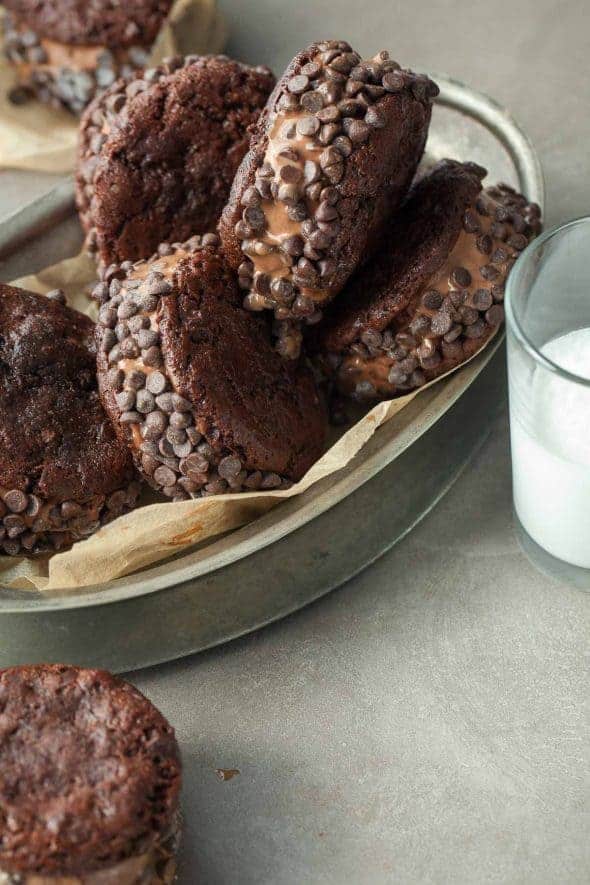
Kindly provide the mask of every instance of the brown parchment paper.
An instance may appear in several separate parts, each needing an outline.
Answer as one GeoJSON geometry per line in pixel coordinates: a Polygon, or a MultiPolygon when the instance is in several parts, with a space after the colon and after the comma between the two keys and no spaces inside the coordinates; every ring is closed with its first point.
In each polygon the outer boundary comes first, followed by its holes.
{"type": "MultiPolygon", "coordinates": [[[[283,499],[300,494],[316,482],[344,467],[357,453],[378,428],[405,407],[420,391],[402,397],[379,403],[339,437],[299,483],[286,491],[241,493],[179,502],[145,503],[137,509],[101,529],[89,539],[77,543],[69,550],[49,557],[29,558],[0,556],[0,580],[4,586],[20,589],[49,591],[94,585],[122,576],[170,557],[184,549],[245,524],[265,513],[283,499]]],[[[69,305],[96,318],[96,308],[85,293],[96,278],[95,264],[84,252],[33,275],[14,281],[15,285],[43,294],[60,287],[65,291],[69,305]]],[[[142,501],[152,501],[158,496],[147,489],[142,501]]],[[[440,383],[442,376],[433,383],[440,383]]]]}
{"type": "MultiPolygon", "coordinates": [[[[12,105],[7,95],[16,82],[15,72],[3,55],[0,46],[0,167],[59,174],[71,172],[74,167],[78,127],[78,119],[66,111],[54,110],[33,99],[20,106],[12,105]]],[[[227,33],[224,21],[216,7],[216,0],[176,0],[152,48],[150,63],[156,65],[166,56],[220,52],[225,45],[227,33]]],[[[0,7],[0,32],[3,12],[0,7]]]]}

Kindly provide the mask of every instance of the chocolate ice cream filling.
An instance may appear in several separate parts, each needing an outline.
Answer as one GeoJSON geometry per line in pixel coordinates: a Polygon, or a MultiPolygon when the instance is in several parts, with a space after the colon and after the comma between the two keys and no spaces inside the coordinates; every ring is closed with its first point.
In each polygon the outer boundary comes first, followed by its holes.
{"type": "Polygon", "coordinates": [[[141,46],[115,49],[94,45],[70,45],[47,39],[38,35],[24,23],[7,14],[4,21],[5,43],[4,51],[8,59],[15,65],[20,85],[32,88],[43,100],[60,104],[79,114],[96,94],[107,88],[120,76],[129,76],[136,70],[146,66],[149,60],[149,51],[141,46]]]}

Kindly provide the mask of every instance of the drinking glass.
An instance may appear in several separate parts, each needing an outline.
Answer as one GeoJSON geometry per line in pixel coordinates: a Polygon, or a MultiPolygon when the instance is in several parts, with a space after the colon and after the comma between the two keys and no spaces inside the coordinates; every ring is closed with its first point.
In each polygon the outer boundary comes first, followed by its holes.
{"type": "Polygon", "coordinates": [[[565,224],[540,236],[529,245],[513,268],[506,287],[506,307],[510,416],[514,505],[517,517],[525,534],[552,557],[581,569],[590,570],[590,216],[565,224]]]}

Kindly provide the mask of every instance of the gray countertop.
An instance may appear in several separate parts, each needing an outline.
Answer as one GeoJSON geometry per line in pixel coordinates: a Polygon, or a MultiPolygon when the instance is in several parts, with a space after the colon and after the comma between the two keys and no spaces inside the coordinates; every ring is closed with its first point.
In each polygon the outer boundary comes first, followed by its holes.
{"type": "MultiPolygon", "coordinates": [[[[356,579],[309,608],[265,630],[198,657],[130,675],[176,725],[185,761],[185,836],[181,884],[314,883],[584,883],[590,880],[588,694],[589,597],[537,572],[519,548],[513,528],[506,416],[497,421],[490,439],[443,501],[404,541],[356,579]],[[240,774],[223,783],[214,773],[216,768],[239,769],[240,774]]],[[[455,0],[377,0],[363,5],[356,0],[221,0],[232,32],[228,54],[281,69],[299,47],[317,37],[344,37],[366,54],[385,47],[403,64],[460,78],[507,105],[535,142],[545,168],[549,225],[590,211],[590,79],[588,75],[589,18],[586,0],[497,0],[493,5],[455,0]]],[[[44,183],[3,173],[2,215],[44,183]]]]}

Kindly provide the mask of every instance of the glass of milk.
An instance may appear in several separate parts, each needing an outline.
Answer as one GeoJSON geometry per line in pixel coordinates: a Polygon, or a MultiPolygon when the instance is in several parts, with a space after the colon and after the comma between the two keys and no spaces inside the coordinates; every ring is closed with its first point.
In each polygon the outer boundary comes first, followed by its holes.
{"type": "Polygon", "coordinates": [[[514,503],[517,517],[528,536],[554,558],[590,571],[590,216],[566,224],[541,236],[530,244],[512,270],[506,289],[507,340],[514,503]]]}

